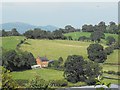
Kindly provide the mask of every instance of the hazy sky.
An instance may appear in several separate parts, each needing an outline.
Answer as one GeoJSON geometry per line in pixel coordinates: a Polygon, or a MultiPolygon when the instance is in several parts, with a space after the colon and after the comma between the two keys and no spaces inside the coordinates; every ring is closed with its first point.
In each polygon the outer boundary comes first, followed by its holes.
{"type": "Polygon", "coordinates": [[[2,18],[2,22],[0,22],[0,23],[15,22],[22,22],[31,24],[36,25],[41,25],[39,26],[46,25],[54,25],[58,27],[63,27],[68,24],[78,28],[82,26],[80,25],[87,24],[96,24],[100,22],[100,21],[104,21],[107,23],[111,21],[119,22],[118,21],[118,3],[116,2],[80,2],[36,2],[32,3],[26,2],[28,3],[18,2],[15,3],[15,2],[10,3],[6,2],[8,3],[3,3],[2,12],[2,18]]]}

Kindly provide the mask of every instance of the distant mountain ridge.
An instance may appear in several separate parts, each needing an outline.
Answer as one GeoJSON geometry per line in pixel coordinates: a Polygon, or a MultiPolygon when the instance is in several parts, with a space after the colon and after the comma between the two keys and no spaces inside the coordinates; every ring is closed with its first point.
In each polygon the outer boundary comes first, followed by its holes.
{"type": "Polygon", "coordinates": [[[52,25],[40,26],[30,24],[21,22],[8,22],[10,23],[6,23],[0,24],[0,29],[5,29],[7,31],[11,30],[12,28],[16,28],[18,32],[23,33],[28,30],[36,28],[41,28],[43,30],[49,31],[53,31],[59,28],[57,27],[52,25]]]}

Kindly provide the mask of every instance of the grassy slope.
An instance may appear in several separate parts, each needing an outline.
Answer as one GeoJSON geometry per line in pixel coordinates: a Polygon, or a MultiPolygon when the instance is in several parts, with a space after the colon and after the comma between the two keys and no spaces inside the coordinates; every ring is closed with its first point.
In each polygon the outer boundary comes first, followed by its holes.
{"type": "MultiPolygon", "coordinates": [[[[2,47],[8,50],[15,49],[17,44],[22,40],[25,38],[21,36],[15,36],[17,37],[13,36],[12,36],[10,37],[6,37],[2,38],[2,47]]],[[[0,38],[1,40],[1,36],[0,38]]]]}
{"type": "MultiPolygon", "coordinates": [[[[70,32],[72,33],[63,34],[66,36],[72,36],[74,38],[72,39],[77,39],[81,36],[83,36],[90,37],[91,33],[87,32],[70,32]]],[[[118,39],[118,35],[114,34],[110,34],[106,33],[105,36],[105,37],[109,36],[113,36],[117,41],[118,39]]]]}
{"type": "Polygon", "coordinates": [[[59,71],[50,69],[33,69],[35,70],[30,70],[19,72],[15,72],[11,73],[13,77],[13,79],[18,79],[29,80],[35,78],[36,75],[39,75],[42,79],[49,80],[56,80],[63,79],[63,71],[59,71]]]}
{"type": "MultiPolygon", "coordinates": [[[[38,55],[42,56],[46,55],[49,59],[58,59],[61,55],[65,60],[68,55],[75,54],[84,56],[85,59],[87,59],[87,53],[86,48],[89,46],[90,42],[81,42],[77,41],[57,40],[50,41],[52,40],[37,40],[29,39],[27,42],[30,44],[23,44],[21,47],[22,50],[26,50],[32,52],[36,58],[38,55]]],[[[29,78],[27,79],[34,77],[35,73],[35,72],[39,72],[37,73],[40,74],[42,78],[48,77],[45,79],[48,79],[49,75],[50,75],[52,79],[54,79],[59,78],[57,79],[63,78],[62,73],[59,71],[53,71],[44,69],[44,70],[41,69],[40,71],[35,71],[31,70],[30,72],[30,70],[21,72],[14,72],[12,73],[13,77],[13,78],[18,79],[16,78],[21,79],[25,79],[29,78]],[[30,74],[33,73],[34,73],[34,74],[30,74]],[[53,73],[50,73],[51,72],[53,73]],[[28,77],[29,76],[31,77],[28,77]]],[[[10,50],[11,49],[15,49],[17,44],[21,41],[20,40],[24,39],[24,37],[5,37],[1,40],[3,40],[3,44],[2,46],[6,49],[10,50]]],[[[107,61],[106,59],[106,63],[118,63],[118,50],[115,50],[113,54],[109,55],[107,61]]],[[[118,66],[114,65],[103,65],[103,70],[106,71],[110,70],[117,71],[118,71],[118,66]]],[[[117,83],[117,80],[112,80],[116,83],[117,83]]],[[[109,79],[105,79],[105,80],[110,81],[109,79]]]]}
{"type": "Polygon", "coordinates": [[[72,55],[75,54],[84,56],[84,58],[87,58],[87,51],[86,49],[90,43],[91,42],[81,42],[75,41],[59,40],[37,40],[29,39],[27,42],[31,45],[23,44],[21,47],[22,50],[26,50],[32,52],[35,57],[39,56],[38,55],[42,56],[46,56],[45,55],[50,59],[56,60],[57,59],[61,56],[65,59],[66,59],[68,55],[72,55]]]}

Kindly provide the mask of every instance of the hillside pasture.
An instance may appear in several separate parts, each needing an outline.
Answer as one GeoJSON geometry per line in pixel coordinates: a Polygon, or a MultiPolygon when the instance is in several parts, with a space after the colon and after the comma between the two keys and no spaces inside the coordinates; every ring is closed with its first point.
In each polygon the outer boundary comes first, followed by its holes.
{"type": "Polygon", "coordinates": [[[75,55],[73,54],[78,55],[82,55],[86,60],[87,58],[87,50],[86,50],[89,45],[91,42],[81,42],[77,41],[61,40],[38,40],[30,39],[26,41],[31,45],[26,44],[22,44],[20,48],[21,50],[26,51],[32,52],[35,57],[40,56],[45,56],[49,59],[52,60],[56,60],[60,57],[64,57],[63,58],[65,61],[67,57],[69,55],[75,55]]]}
{"type": "Polygon", "coordinates": [[[17,44],[26,37],[20,36],[10,36],[8,37],[0,37],[2,41],[2,47],[7,50],[16,49],[17,44]]]}
{"type": "MultiPolygon", "coordinates": [[[[83,36],[90,37],[91,33],[87,32],[70,32],[72,33],[63,34],[66,36],[72,36],[72,37],[74,40],[77,39],[77,41],[79,37],[83,36]]],[[[105,33],[105,38],[108,36],[113,36],[117,41],[118,39],[118,35],[117,34],[113,34],[105,33]]]]}
{"type": "MultiPolygon", "coordinates": [[[[64,61],[65,61],[68,55],[82,55],[85,59],[86,60],[90,60],[87,57],[87,48],[92,42],[73,41],[71,40],[51,40],[41,39],[43,40],[35,39],[27,39],[25,43],[21,45],[20,50],[25,51],[32,52],[32,53],[36,59],[37,56],[45,56],[50,60],[56,60],[60,57],[63,57],[64,61]]],[[[29,70],[18,72],[13,72],[11,73],[14,79],[30,79],[34,78],[36,74],[40,75],[40,77],[44,79],[49,80],[63,79],[63,71],[60,71],[48,69],[37,69],[35,70],[29,70]]],[[[119,57],[118,59],[119,54],[119,50],[114,50],[114,51],[110,56],[109,54],[106,61],[103,65],[102,63],[103,71],[119,71],[118,66],[119,65],[113,65],[107,64],[105,63],[118,64],[119,57]]],[[[18,36],[12,36],[10,37],[3,37],[2,40],[2,46],[3,48],[8,50],[12,49],[16,49],[16,45],[22,40],[26,37],[18,36]]],[[[119,81],[117,80],[111,80],[115,83],[117,83],[119,81]]],[[[109,81],[112,79],[105,79],[105,81],[109,81]]],[[[102,44],[105,48],[107,46],[103,44],[102,44]]],[[[111,76],[112,78],[112,75],[111,76]]]]}

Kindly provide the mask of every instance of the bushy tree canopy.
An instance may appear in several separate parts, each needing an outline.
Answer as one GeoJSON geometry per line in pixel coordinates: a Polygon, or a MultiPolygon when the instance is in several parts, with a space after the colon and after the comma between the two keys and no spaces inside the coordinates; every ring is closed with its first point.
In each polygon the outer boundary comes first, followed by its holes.
{"type": "Polygon", "coordinates": [[[116,40],[115,39],[113,36],[108,36],[106,39],[106,43],[107,45],[111,45],[111,44],[115,43],[116,40]]]}
{"type": "Polygon", "coordinates": [[[87,47],[88,58],[93,61],[100,63],[102,63],[107,59],[107,55],[102,45],[98,44],[90,44],[88,48],[87,47]]]}
{"type": "Polygon", "coordinates": [[[2,65],[7,69],[11,71],[18,71],[22,70],[31,69],[31,66],[35,64],[36,64],[34,57],[32,54],[33,53],[25,52],[17,52],[14,50],[9,50],[11,51],[4,52],[2,56],[2,61],[3,61],[2,65]]]}
{"type": "Polygon", "coordinates": [[[65,68],[64,73],[64,77],[70,82],[75,83],[81,81],[82,81],[86,82],[90,80],[91,77],[92,79],[93,80],[88,83],[94,84],[96,82],[94,81],[97,76],[100,75],[101,75],[101,69],[102,69],[97,63],[85,61],[82,56],[76,55],[71,55],[70,57],[69,55],[66,61],[64,66],[65,68]]]}

